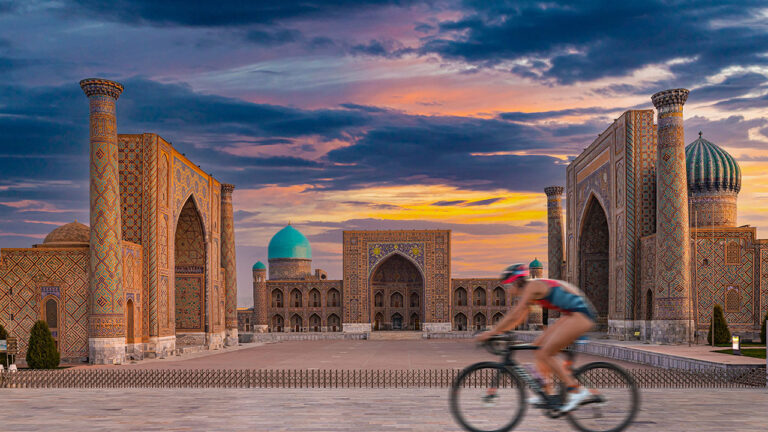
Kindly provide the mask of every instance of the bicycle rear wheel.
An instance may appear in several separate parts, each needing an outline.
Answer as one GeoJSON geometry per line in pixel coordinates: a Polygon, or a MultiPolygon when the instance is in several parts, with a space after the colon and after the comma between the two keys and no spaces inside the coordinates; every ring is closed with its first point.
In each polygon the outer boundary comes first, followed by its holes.
{"type": "Polygon", "coordinates": [[[450,396],[450,403],[451,411],[456,421],[467,430],[473,432],[507,432],[516,426],[522,418],[526,408],[524,385],[516,374],[501,363],[486,362],[472,365],[462,371],[452,385],[450,396]]]}
{"type": "Polygon", "coordinates": [[[629,426],[634,419],[639,409],[639,392],[633,378],[622,368],[611,363],[601,362],[596,362],[585,365],[574,372],[574,376],[581,385],[593,391],[594,397],[585,401],[582,405],[567,415],[568,421],[579,430],[585,432],[617,432],[622,431],[629,426]]]}

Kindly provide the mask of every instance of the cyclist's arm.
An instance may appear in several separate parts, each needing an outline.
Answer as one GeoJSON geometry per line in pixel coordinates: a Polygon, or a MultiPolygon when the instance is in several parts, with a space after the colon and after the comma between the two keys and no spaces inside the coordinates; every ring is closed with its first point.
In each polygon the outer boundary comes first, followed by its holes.
{"type": "Polygon", "coordinates": [[[506,331],[513,329],[524,322],[525,322],[529,312],[529,304],[532,298],[532,290],[525,290],[515,307],[507,314],[501,320],[493,329],[489,331],[490,335],[500,334],[506,331]]]}

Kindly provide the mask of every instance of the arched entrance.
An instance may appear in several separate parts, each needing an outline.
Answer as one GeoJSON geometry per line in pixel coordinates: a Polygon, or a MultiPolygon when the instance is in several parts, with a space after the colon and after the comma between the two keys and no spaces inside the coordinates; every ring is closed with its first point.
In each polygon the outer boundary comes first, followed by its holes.
{"type": "Polygon", "coordinates": [[[599,323],[607,324],[609,305],[609,230],[605,211],[596,198],[592,195],[587,204],[587,208],[583,220],[581,232],[579,236],[579,263],[580,287],[597,310],[599,323]]]}
{"type": "Polygon", "coordinates": [[[424,317],[423,307],[424,301],[424,284],[422,275],[416,265],[402,255],[396,253],[382,261],[373,272],[370,283],[372,304],[371,305],[371,320],[374,330],[420,330],[424,317]]]}
{"type": "Polygon", "coordinates": [[[465,315],[461,313],[459,313],[455,316],[454,321],[454,329],[457,331],[466,331],[467,329],[467,319],[465,315]]]}
{"type": "Polygon", "coordinates": [[[194,201],[191,196],[182,208],[176,225],[175,238],[175,324],[177,336],[186,333],[197,333],[200,337],[194,338],[195,343],[204,343],[205,337],[200,334],[207,330],[205,311],[206,297],[205,293],[206,269],[206,245],[202,219],[194,201]]]}
{"type": "Polygon", "coordinates": [[[135,342],[135,333],[134,329],[135,325],[134,320],[134,303],[132,299],[128,299],[126,306],[127,321],[126,326],[126,342],[130,344],[135,342]]]}
{"type": "Polygon", "coordinates": [[[44,310],[44,317],[47,324],[54,340],[55,344],[58,350],[59,340],[59,318],[58,303],[57,299],[53,297],[49,297],[44,303],[45,307],[44,310]]]}

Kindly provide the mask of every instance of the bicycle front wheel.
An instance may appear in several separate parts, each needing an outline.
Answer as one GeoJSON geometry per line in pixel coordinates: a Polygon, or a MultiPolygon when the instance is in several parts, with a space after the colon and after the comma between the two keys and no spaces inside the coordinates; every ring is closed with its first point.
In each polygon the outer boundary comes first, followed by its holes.
{"type": "Polygon", "coordinates": [[[453,384],[450,395],[450,403],[451,411],[456,421],[467,430],[473,432],[507,432],[516,426],[522,418],[526,408],[524,385],[516,374],[502,364],[489,362],[475,364],[463,370],[456,379],[453,384]]]}
{"type": "Polygon", "coordinates": [[[622,368],[611,363],[601,362],[586,364],[574,372],[574,376],[582,386],[588,388],[594,393],[593,397],[586,400],[576,409],[568,414],[567,418],[571,424],[579,430],[585,432],[617,432],[622,431],[628,427],[634,419],[639,409],[639,392],[633,378],[622,368]]]}

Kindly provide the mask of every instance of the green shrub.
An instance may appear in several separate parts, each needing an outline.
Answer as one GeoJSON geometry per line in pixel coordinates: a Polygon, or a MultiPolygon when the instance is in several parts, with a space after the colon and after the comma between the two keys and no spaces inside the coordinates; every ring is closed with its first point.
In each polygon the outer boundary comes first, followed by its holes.
{"type": "MultiPolygon", "coordinates": [[[[7,340],[8,334],[7,332],[1,324],[0,326],[0,340],[7,340]]],[[[6,357],[6,353],[0,353],[0,362],[4,367],[8,366],[6,357]]]]}
{"type": "Polygon", "coordinates": [[[768,311],[763,319],[760,336],[761,344],[765,345],[766,343],[766,323],[768,320],[768,311]]]}
{"type": "Polygon", "coordinates": [[[56,347],[55,342],[45,321],[37,321],[34,325],[31,331],[26,357],[27,366],[33,369],[54,369],[58,367],[60,360],[60,355],[56,347]]]}
{"type": "MultiPolygon", "coordinates": [[[[724,316],[722,307],[718,304],[716,304],[713,311],[714,319],[714,324],[715,344],[729,344],[731,341],[731,334],[724,316]]],[[[708,343],[712,345],[712,320],[710,323],[707,338],[708,343]]]]}

